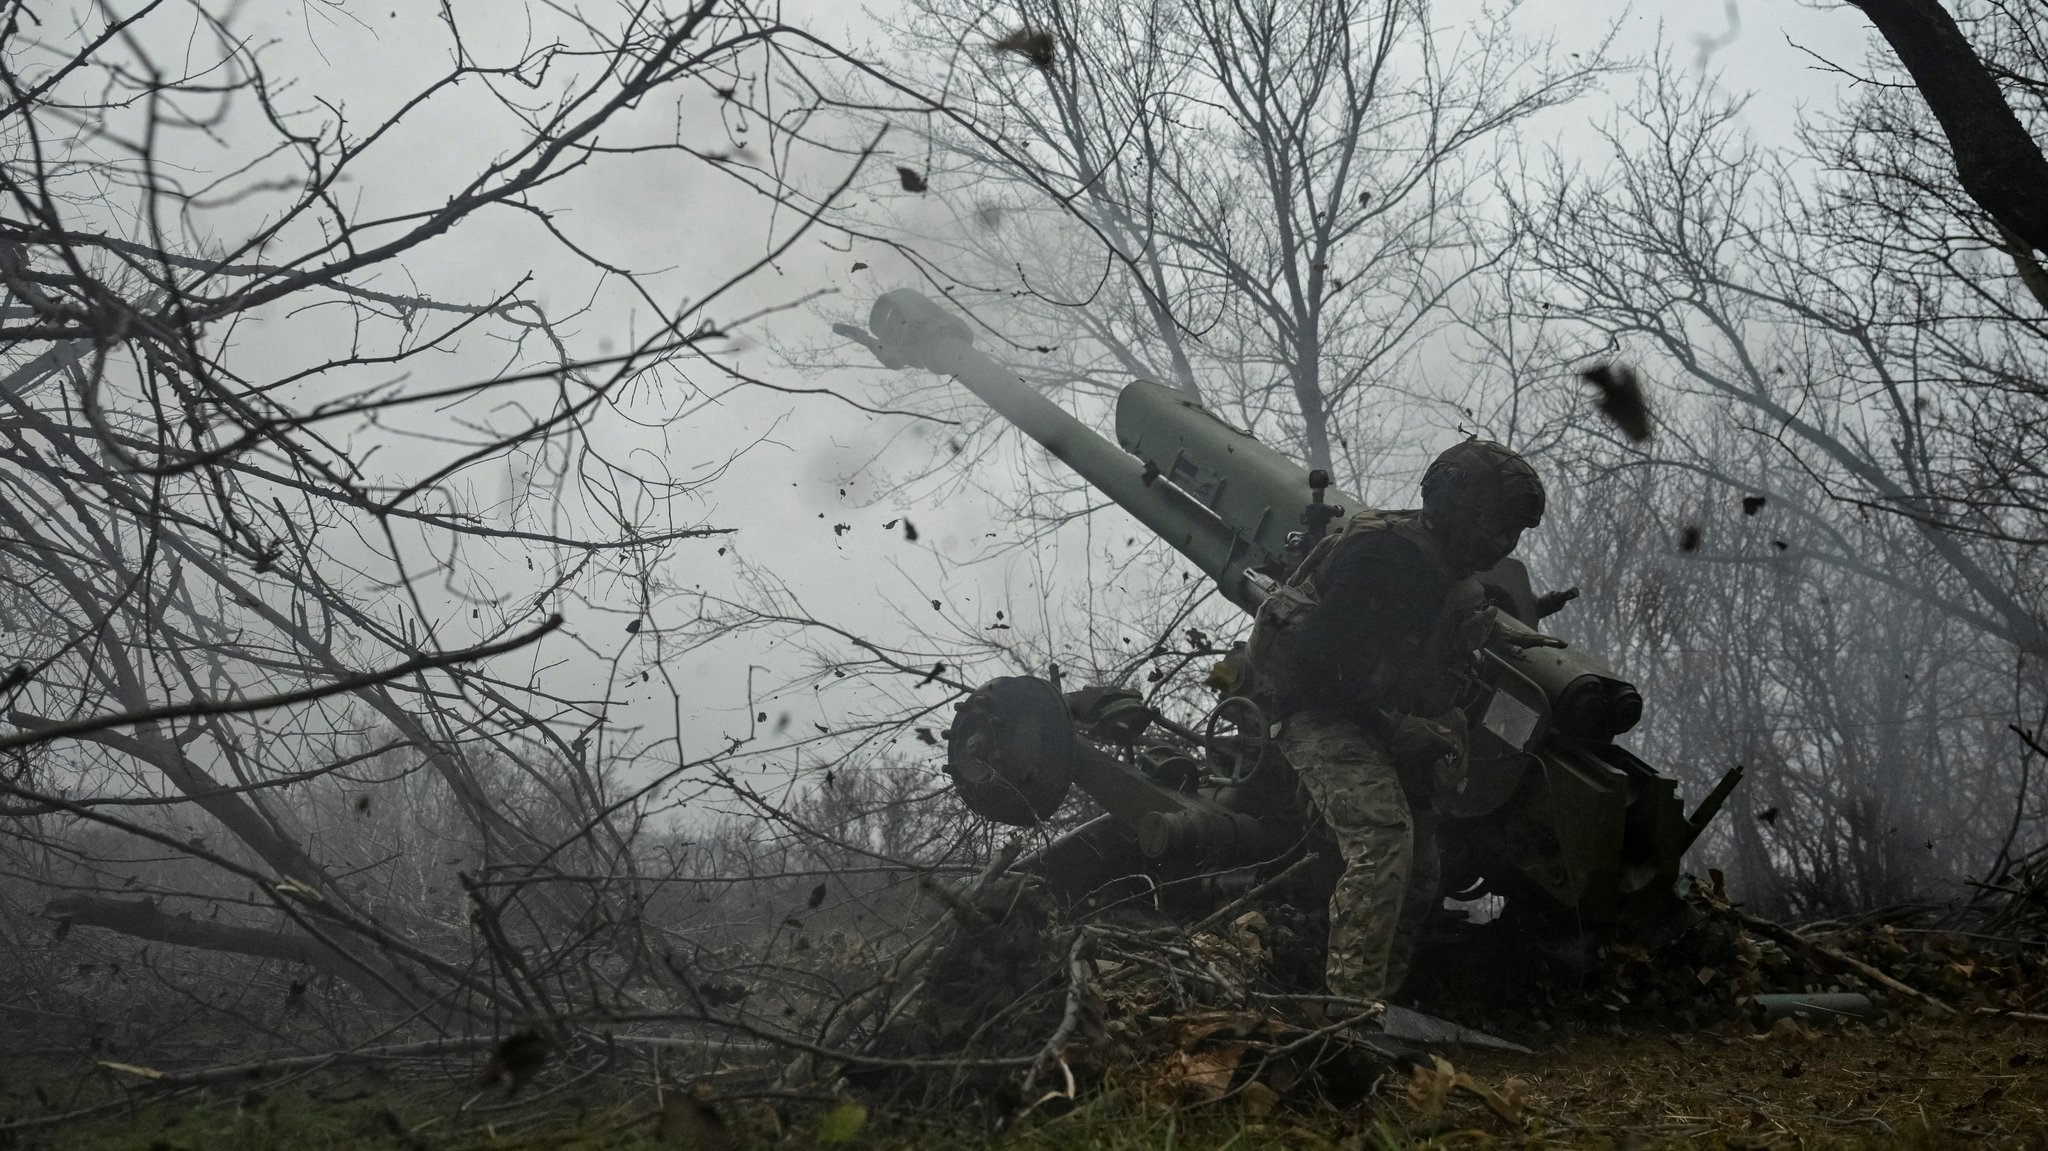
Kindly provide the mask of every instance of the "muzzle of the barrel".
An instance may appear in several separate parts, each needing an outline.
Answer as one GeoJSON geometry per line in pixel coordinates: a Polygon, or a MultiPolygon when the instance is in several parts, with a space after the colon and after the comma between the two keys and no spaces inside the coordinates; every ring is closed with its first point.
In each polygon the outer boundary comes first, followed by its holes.
{"type": "Polygon", "coordinates": [[[879,296],[871,307],[869,330],[879,344],[878,353],[885,365],[892,368],[915,367],[933,371],[944,371],[943,350],[952,341],[972,346],[972,332],[964,321],[914,291],[898,289],[879,296]]]}

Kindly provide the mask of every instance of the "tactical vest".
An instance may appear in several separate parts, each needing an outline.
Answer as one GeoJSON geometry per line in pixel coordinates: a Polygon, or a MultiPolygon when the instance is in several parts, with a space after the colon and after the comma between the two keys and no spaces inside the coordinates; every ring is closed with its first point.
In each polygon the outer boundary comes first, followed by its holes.
{"type": "Polygon", "coordinates": [[[1442,610],[1415,642],[1400,649],[1369,653],[1357,663],[1369,676],[1363,691],[1386,710],[1406,714],[1434,715],[1452,707],[1465,683],[1470,649],[1458,650],[1456,622],[1485,606],[1484,592],[1473,575],[1455,578],[1438,542],[1420,525],[1420,512],[1368,509],[1349,516],[1338,530],[1326,534],[1258,611],[1246,651],[1256,679],[1251,693],[1271,712],[1311,694],[1296,679],[1295,639],[1303,620],[1319,602],[1338,548],[1356,536],[1379,532],[1393,533],[1412,545],[1446,589],[1442,610]]]}

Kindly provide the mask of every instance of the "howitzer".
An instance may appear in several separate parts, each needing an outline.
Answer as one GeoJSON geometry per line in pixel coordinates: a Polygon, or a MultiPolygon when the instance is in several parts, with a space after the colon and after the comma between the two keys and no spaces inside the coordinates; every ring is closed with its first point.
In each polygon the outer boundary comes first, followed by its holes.
{"type": "MultiPolygon", "coordinates": [[[[1218,883],[1248,885],[1302,854],[1316,830],[1253,702],[1226,698],[1201,729],[1184,728],[1145,705],[1138,693],[1092,688],[1064,695],[1044,680],[1011,676],[980,687],[960,708],[948,736],[948,770],[969,807],[988,818],[1021,826],[1048,818],[1078,784],[1107,814],[1060,838],[1023,864],[1069,899],[1100,898],[1136,881],[1159,902],[1183,890],[1192,909],[1213,901],[1218,883]]],[[[1670,907],[1682,857],[1739,781],[1740,768],[1727,774],[1691,815],[1685,813],[1674,781],[1613,742],[1638,724],[1644,703],[1636,688],[1582,649],[1570,647],[1483,655],[1478,690],[1467,704],[1473,735],[1467,783],[1445,801],[1444,876],[1448,894],[1503,894],[1512,906],[1590,926],[1648,919],[1670,907]]],[[[868,332],[842,325],[890,367],[915,367],[951,376],[1199,567],[1234,604],[1253,612],[1334,518],[1365,503],[1160,383],[1134,381],[1118,395],[1113,445],[975,348],[966,324],[913,291],[897,290],[874,302],[868,332]]],[[[1523,564],[1510,558],[1478,578],[1511,627],[1544,614],[1523,564]]]]}

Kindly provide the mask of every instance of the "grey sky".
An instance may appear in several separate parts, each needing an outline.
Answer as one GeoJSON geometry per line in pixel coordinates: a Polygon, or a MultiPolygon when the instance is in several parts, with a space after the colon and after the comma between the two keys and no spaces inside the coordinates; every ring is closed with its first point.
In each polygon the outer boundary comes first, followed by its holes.
{"type": "MultiPolygon", "coordinates": [[[[1011,531],[973,488],[914,486],[912,496],[889,496],[890,480],[946,452],[947,431],[859,411],[821,396],[798,399],[745,389],[707,406],[701,396],[724,386],[710,373],[695,370],[638,388],[595,432],[609,453],[649,470],[717,478],[677,507],[706,525],[739,529],[731,541],[692,541],[677,548],[665,574],[673,589],[640,633],[627,635],[639,588],[625,573],[596,580],[593,602],[567,605],[594,651],[551,647],[549,677],[600,683],[618,654],[618,725],[641,728],[640,742],[672,734],[671,703],[659,677],[637,684],[658,653],[658,630],[686,622],[693,590],[737,595],[740,564],[752,564],[815,615],[876,639],[906,641],[929,626],[1027,641],[1079,643],[1073,606],[1092,583],[1116,613],[1104,556],[1136,528],[1112,512],[1029,549],[998,552],[1011,531]],[[694,414],[664,435],[647,431],[628,416],[654,417],[688,408],[694,414]],[[921,530],[913,544],[900,531],[905,516],[921,530]],[[987,633],[999,609],[1009,630],[987,633]]],[[[1746,119],[1765,142],[1789,142],[1798,110],[1830,108],[1843,81],[1818,67],[1801,47],[1852,65],[1862,56],[1866,27],[1854,10],[1777,0],[1734,4],[1524,0],[1515,16],[1525,27],[1587,50],[1618,20],[1617,53],[1644,56],[1665,42],[1679,66],[1717,71],[1730,91],[1755,91],[1746,119]]],[[[701,296],[793,222],[707,165],[652,157],[558,185],[549,206],[564,230],[597,257],[642,271],[664,310],[701,296]]],[[[300,105],[319,95],[346,109],[353,124],[372,124],[449,58],[436,4],[391,0],[355,10],[362,22],[334,18],[323,5],[247,6],[244,24],[300,105]]],[[[406,265],[414,283],[376,286],[468,300],[532,276],[527,294],[559,313],[589,305],[569,330],[572,352],[595,356],[626,345],[662,320],[656,309],[548,242],[535,224],[500,212],[467,224],[406,265]]],[[[851,353],[848,368],[822,373],[789,369],[772,349],[827,344],[830,319],[863,317],[874,294],[897,285],[898,262],[821,232],[804,238],[777,266],[713,312],[720,321],[826,290],[839,295],[771,317],[753,330],[739,363],[788,386],[829,386],[869,403],[883,394],[879,374],[851,353]]],[[[748,700],[748,667],[757,665],[756,689],[803,666],[788,642],[757,631],[677,661],[685,754],[697,755],[746,730],[752,709],[792,717],[791,735],[846,724],[873,705],[861,688],[748,700]]],[[[350,192],[371,213],[420,208],[510,144],[518,125],[472,87],[385,142],[350,192]]],[[[518,458],[471,471],[453,486],[468,502],[512,521],[591,513],[557,506],[546,461],[518,458]]],[[[516,547],[473,548],[469,578],[442,589],[451,642],[461,641],[469,606],[516,602],[531,582],[516,547]]],[[[713,148],[735,124],[728,108],[701,87],[683,86],[665,106],[641,108],[609,142],[676,133],[713,148]]],[[[505,59],[552,34],[543,11],[534,27],[502,19],[507,4],[456,4],[474,54],[505,59]]],[[[881,24],[891,9],[816,1],[786,6],[787,18],[827,37],[888,50],[881,24]]],[[[284,318],[237,333],[255,360],[288,363],[314,341],[344,337],[317,317],[284,318]]],[[[1618,76],[1603,93],[1544,123],[1551,136],[1528,143],[1573,152],[1594,146],[1588,127],[1631,96],[1633,81],[1618,76]]],[[[410,380],[418,388],[487,375],[505,361],[505,348],[474,339],[410,380]]],[[[179,158],[197,172],[219,170],[257,138],[252,123],[231,121],[216,139],[188,137],[179,158]]],[[[407,414],[421,431],[464,419],[485,426],[522,418],[509,395],[483,405],[407,414]]],[[[242,228],[266,207],[260,196],[223,209],[197,230],[242,228]]],[[[855,197],[897,196],[889,155],[872,162],[855,197]]],[[[422,448],[402,442],[381,445],[393,474],[420,466],[422,448]]],[[[807,183],[829,181],[843,162],[819,156],[800,166],[807,183]]],[[[788,766],[805,753],[774,751],[764,761],[788,766]]],[[[1022,472],[976,478],[999,490],[1022,472]]],[[[378,444],[381,432],[360,429],[357,444],[378,444]]],[[[525,402],[546,402],[542,385],[525,402]]]]}

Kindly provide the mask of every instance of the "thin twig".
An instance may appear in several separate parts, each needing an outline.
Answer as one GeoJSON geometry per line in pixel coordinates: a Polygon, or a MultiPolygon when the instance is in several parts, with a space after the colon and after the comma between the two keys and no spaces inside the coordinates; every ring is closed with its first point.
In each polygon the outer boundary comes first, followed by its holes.
{"type": "Polygon", "coordinates": [[[558,613],[530,632],[499,642],[455,651],[420,656],[380,670],[345,677],[322,684],[274,695],[236,700],[194,700],[119,713],[53,723],[0,739],[1,753],[103,729],[215,715],[244,714],[321,699],[399,679],[428,670],[489,658],[525,647],[561,627],[563,619],[558,613]]]}
{"type": "Polygon", "coordinates": [[[1023,1090],[1028,1092],[1034,1084],[1039,1073],[1048,1063],[1056,1060],[1080,1023],[1089,988],[1087,952],[1090,935],[1085,931],[1077,931],[1067,955],[1068,990],[1064,1012],[1060,1023],[1038,1053],[1023,1084],[1023,1090]]]}

